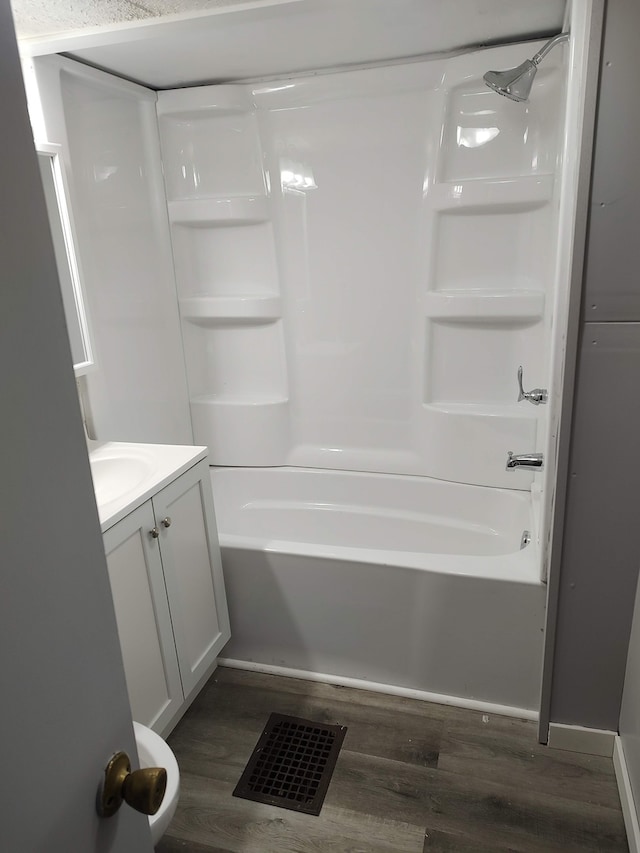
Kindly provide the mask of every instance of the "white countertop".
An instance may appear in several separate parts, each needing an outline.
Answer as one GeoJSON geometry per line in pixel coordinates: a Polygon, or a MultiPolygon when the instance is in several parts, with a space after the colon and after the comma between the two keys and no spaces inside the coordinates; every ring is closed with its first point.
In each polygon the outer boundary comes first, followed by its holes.
{"type": "Polygon", "coordinates": [[[102,442],[87,440],[88,449],[102,533],[108,529],[202,459],[207,458],[208,448],[199,446],[165,445],[118,442],[102,442]]]}

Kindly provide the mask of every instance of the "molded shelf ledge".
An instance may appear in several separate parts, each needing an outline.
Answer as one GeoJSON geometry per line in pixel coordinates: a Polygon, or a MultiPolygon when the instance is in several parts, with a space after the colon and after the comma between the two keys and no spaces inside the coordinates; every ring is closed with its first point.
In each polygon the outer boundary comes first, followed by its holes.
{"type": "Polygon", "coordinates": [[[168,206],[171,224],[195,227],[249,225],[269,221],[267,196],[246,196],[242,197],[171,201],[168,206]]]}
{"type": "Polygon", "coordinates": [[[191,405],[197,405],[228,408],[246,411],[253,411],[265,408],[274,408],[288,406],[289,402],[288,397],[279,395],[267,395],[261,396],[258,392],[254,395],[234,395],[224,396],[213,394],[205,394],[192,397],[190,401],[191,405]]]}
{"type": "Polygon", "coordinates": [[[450,291],[433,291],[426,294],[425,305],[426,314],[433,319],[449,319],[467,323],[501,322],[508,323],[514,321],[518,322],[539,320],[544,316],[545,295],[543,291],[528,290],[516,291],[498,291],[492,292],[468,290],[452,290],[450,291]]]}
{"type": "Polygon", "coordinates": [[[452,182],[434,183],[430,193],[431,201],[434,209],[463,214],[467,212],[492,211],[501,208],[524,211],[540,207],[549,202],[552,196],[554,179],[554,175],[538,175],[515,178],[501,179],[476,179],[452,182]]]}
{"type": "Polygon", "coordinates": [[[536,421],[536,411],[530,411],[533,407],[525,401],[509,403],[482,403],[430,401],[423,403],[424,408],[442,414],[478,418],[499,418],[511,421],[515,420],[536,421]]]}
{"type": "Polygon", "coordinates": [[[185,319],[201,325],[206,325],[229,321],[252,323],[275,321],[281,317],[281,299],[278,295],[248,296],[193,297],[180,299],[181,316],[185,319]]]}

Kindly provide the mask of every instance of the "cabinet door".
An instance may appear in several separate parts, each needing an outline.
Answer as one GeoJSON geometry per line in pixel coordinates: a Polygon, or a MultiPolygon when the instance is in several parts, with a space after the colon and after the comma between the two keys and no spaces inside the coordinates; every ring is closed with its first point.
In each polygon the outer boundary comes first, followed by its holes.
{"type": "Polygon", "coordinates": [[[157,539],[152,538],[151,531],[155,524],[152,506],[150,500],[104,533],[104,543],[126,678],[133,718],[160,733],[182,704],[183,699],[176,653],[157,539]]]}
{"type": "Polygon", "coordinates": [[[156,523],[160,531],[160,547],[184,694],[186,699],[197,684],[212,668],[219,652],[230,637],[229,621],[208,466],[203,460],[160,492],[153,499],[156,523]]]}

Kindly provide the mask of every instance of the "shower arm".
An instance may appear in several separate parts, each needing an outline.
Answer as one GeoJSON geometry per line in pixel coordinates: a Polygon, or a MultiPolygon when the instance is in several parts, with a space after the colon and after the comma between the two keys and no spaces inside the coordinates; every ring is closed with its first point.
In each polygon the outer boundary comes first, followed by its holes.
{"type": "Polygon", "coordinates": [[[569,40],[570,34],[569,32],[559,34],[551,39],[532,57],[531,62],[536,66],[538,66],[541,60],[558,44],[569,40]]]}

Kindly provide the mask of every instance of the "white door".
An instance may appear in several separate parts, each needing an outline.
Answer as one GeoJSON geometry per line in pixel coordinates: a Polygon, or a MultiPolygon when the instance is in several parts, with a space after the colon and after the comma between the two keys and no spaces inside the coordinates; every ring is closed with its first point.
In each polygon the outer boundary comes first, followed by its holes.
{"type": "Polygon", "coordinates": [[[114,752],[123,748],[135,759],[133,734],[107,572],[90,477],[53,252],[35,151],[33,146],[8,0],[0,0],[0,79],[2,83],[3,148],[0,166],[0,671],[2,679],[0,710],[0,833],[2,850],[24,853],[89,853],[107,851],[144,853],[152,849],[147,819],[124,805],[113,819],[98,818],[95,797],[105,764],[114,752]]]}

